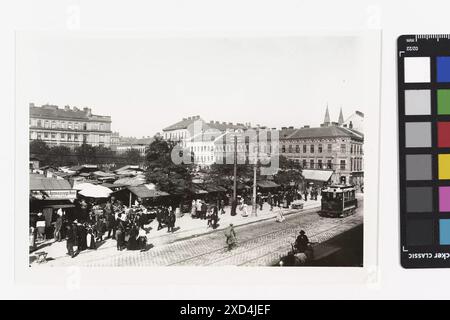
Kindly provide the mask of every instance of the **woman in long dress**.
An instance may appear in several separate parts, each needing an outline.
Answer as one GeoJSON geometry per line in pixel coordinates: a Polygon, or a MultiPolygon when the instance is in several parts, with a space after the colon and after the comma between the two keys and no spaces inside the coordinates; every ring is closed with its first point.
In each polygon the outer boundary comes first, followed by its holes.
{"type": "Polygon", "coordinates": [[[277,222],[283,222],[285,219],[281,206],[279,205],[278,207],[276,219],[277,222]]]}

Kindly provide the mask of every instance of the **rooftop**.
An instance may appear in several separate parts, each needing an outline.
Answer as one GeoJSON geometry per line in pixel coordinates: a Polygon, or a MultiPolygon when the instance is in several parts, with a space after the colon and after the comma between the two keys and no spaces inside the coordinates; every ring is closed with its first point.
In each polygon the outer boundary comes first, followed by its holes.
{"type": "Polygon", "coordinates": [[[201,121],[205,122],[199,117],[201,116],[194,116],[192,117],[184,118],[180,121],[163,129],[163,131],[169,131],[186,129],[192,124],[196,121],[201,121]]]}
{"type": "Polygon", "coordinates": [[[296,129],[293,133],[288,136],[282,137],[281,135],[279,139],[302,139],[315,138],[336,137],[350,137],[358,139],[362,139],[364,138],[363,134],[351,129],[343,127],[335,126],[326,126],[328,127],[304,128],[296,129]]]}
{"type": "Polygon", "coordinates": [[[86,108],[80,109],[76,107],[72,107],[66,106],[64,108],[60,108],[55,105],[50,105],[48,104],[40,106],[35,106],[34,103],[30,103],[30,117],[36,118],[53,119],[61,119],[74,120],[87,121],[91,120],[102,121],[107,121],[111,122],[111,116],[104,116],[96,115],[92,114],[91,108],[86,108]]]}

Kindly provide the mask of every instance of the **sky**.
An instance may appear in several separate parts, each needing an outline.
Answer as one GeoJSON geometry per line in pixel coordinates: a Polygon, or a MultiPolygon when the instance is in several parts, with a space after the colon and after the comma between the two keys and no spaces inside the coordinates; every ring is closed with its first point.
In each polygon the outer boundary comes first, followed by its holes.
{"type": "Polygon", "coordinates": [[[278,128],[285,126],[299,127],[304,125],[317,126],[322,122],[328,104],[332,121],[337,121],[341,106],[346,119],[356,110],[364,112],[362,43],[360,38],[354,36],[312,37],[234,37],[230,38],[192,37],[169,37],[165,38],[104,35],[60,35],[39,33],[18,35],[16,42],[16,107],[28,108],[30,102],[40,105],[48,103],[60,106],[91,107],[93,113],[112,116],[112,130],[117,131],[123,136],[151,136],[185,117],[199,115],[205,120],[258,124],[278,128]]]}

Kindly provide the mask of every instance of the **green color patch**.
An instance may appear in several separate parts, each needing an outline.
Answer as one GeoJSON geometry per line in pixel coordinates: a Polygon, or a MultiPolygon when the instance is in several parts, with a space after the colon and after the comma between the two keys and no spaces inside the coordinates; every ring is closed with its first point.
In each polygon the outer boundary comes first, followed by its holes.
{"type": "Polygon", "coordinates": [[[438,113],[440,115],[450,115],[450,90],[444,89],[437,91],[437,95],[438,113]]]}

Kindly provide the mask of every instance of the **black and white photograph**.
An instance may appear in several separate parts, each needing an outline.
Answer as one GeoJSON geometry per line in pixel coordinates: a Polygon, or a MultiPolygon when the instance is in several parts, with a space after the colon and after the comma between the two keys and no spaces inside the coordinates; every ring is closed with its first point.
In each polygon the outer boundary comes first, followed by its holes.
{"type": "Polygon", "coordinates": [[[29,153],[29,191],[29,222],[28,227],[30,268],[67,267],[243,266],[253,267],[364,267],[365,138],[364,129],[366,106],[364,39],[361,35],[320,35],[265,37],[157,37],[77,34],[59,36],[42,33],[18,38],[17,50],[18,88],[29,114],[29,153]]]}

